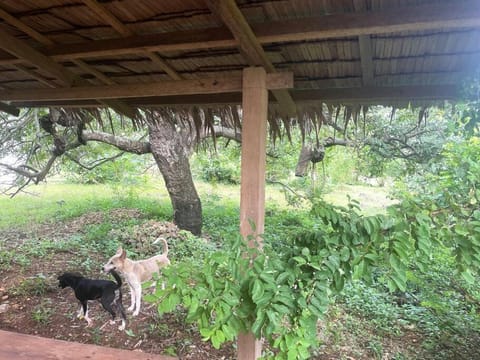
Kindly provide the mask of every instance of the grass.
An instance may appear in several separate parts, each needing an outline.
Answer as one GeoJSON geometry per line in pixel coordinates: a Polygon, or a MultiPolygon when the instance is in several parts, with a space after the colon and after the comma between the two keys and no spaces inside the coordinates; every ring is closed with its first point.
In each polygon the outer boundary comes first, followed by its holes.
{"type": "MultiPolygon", "coordinates": [[[[463,303],[458,291],[451,289],[447,297],[435,287],[449,288],[451,284],[446,280],[453,278],[452,263],[440,254],[438,259],[433,258],[431,276],[411,285],[416,299],[422,300],[424,304],[410,304],[400,307],[395,304],[395,297],[387,292],[380,282],[368,287],[363,284],[355,283],[345,289],[344,294],[338,297],[326,322],[324,331],[332,349],[338,354],[346,342],[352,349],[350,354],[360,353],[367,354],[372,359],[382,359],[389,351],[397,359],[411,359],[411,350],[399,348],[388,349],[382,339],[400,337],[414,328],[423,338],[424,352],[434,354],[429,358],[436,359],[440,353],[447,359],[450,355],[440,345],[446,335],[451,339],[459,338],[474,339],[479,321],[476,316],[474,303],[463,303]],[[452,318],[455,324],[447,324],[452,318]],[[470,329],[465,329],[466,324],[470,324],[470,329]]],[[[107,211],[117,208],[140,209],[147,219],[172,220],[171,207],[167,192],[162,182],[150,182],[141,186],[121,188],[117,186],[52,183],[31,187],[28,194],[20,194],[12,199],[5,196],[0,196],[0,230],[14,231],[32,223],[57,222],[74,218],[86,213],[107,211]]],[[[26,239],[17,249],[4,248],[0,238],[0,271],[6,270],[11,262],[26,268],[38,258],[47,259],[55,253],[74,250],[83,260],[73,264],[88,272],[99,268],[100,261],[115,251],[118,239],[112,238],[112,231],[126,232],[138,223],[133,219],[122,220],[107,218],[100,223],[85,226],[80,233],[59,241],[43,238],[26,239]],[[89,257],[92,252],[98,255],[98,259],[89,257]]],[[[239,234],[239,186],[212,184],[197,182],[197,189],[202,200],[204,215],[204,230],[213,239],[221,240],[239,234]]],[[[266,191],[265,237],[271,242],[280,241],[301,228],[314,226],[307,207],[296,208],[289,206],[279,186],[268,185],[266,191]]],[[[366,214],[382,212],[391,201],[386,198],[386,189],[367,186],[341,185],[325,196],[326,200],[337,205],[347,205],[349,194],[360,203],[366,214]]],[[[40,295],[49,290],[42,274],[26,279],[16,287],[17,294],[40,295]]],[[[49,323],[51,314],[49,304],[40,304],[31,315],[35,321],[41,323],[49,323]]],[[[187,241],[180,241],[172,247],[178,256],[188,256],[196,249],[187,241]]],[[[480,288],[469,289],[470,294],[480,294],[480,288]]],[[[166,331],[160,325],[151,331],[166,331]]],[[[170,353],[176,353],[173,346],[170,353]]]]}
{"type": "Polygon", "coordinates": [[[2,195],[0,197],[0,229],[23,226],[30,224],[63,220],[73,218],[92,211],[104,211],[114,208],[136,208],[156,215],[171,213],[171,207],[168,201],[167,191],[163,188],[157,188],[158,192],[150,188],[143,189],[138,188],[122,191],[115,187],[104,185],[82,185],[59,183],[47,183],[27,188],[29,193],[22,193],[12,198],[2,195]],[[143,195],[137,195],[141,190],[143,195]]]}
{"type": "MultiPolygon", "coordinates": [[[[43,183],[39,185],[29,187],[26,193],[21,193],[13,198],[0,194],[0,229],[19,227],[33,223],[49,222],[70,219],[91,211],[104,211],[114,208],[135,208],[151,215],[168,218],[172,212],[167,190],[161,181],[152,181],[140,186],[121,188],[117,186],[103,185],[84,185],[61,183],[43,183]]],[[[202,200],[205,210],[210,211],[212,216],[218,218],[222,212],[238,211],[240,195],[239,185],[222,185],[197,182],[197,190],[202,200]]],[[[325,195],[328,202],[339,205],[346,205],[348,201],[348,194],[359,194],[355,199],[371,213],[376,213],[384,211],[385,205],[392,203],[385,198],[386,189],[363,186],[344,185],[338,187],[325,195]]],[[[267,185],[266,190],[266,209],[287,208],[288,204],[280,186],[267,185]]]]}

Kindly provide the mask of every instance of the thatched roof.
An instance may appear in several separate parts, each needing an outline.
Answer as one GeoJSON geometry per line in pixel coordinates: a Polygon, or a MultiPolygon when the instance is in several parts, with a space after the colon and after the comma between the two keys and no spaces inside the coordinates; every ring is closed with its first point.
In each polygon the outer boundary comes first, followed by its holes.
{"type": "Polygon", "coordinates": [[[269,73],[292,72],[294,81],[293,89],[273,91],[269,98],[272,104],[279,103],[278,114],[287,113],[296,107],[300,116],[320,103],[387,104],[410,101],[418,102],[456,98],[462,81],[470,76],[480,60],[480,2],[476,0],[212,0],[39,0],[33,1],[5,0],[0,3],[0,91],[1,110],[13,111],[12,107],[61,106],[109,106],[129,116],[136,107],[171,105],[239,104],[241,100],[241,78],[243,68],[254,65],[264,66],[269,73]]]}

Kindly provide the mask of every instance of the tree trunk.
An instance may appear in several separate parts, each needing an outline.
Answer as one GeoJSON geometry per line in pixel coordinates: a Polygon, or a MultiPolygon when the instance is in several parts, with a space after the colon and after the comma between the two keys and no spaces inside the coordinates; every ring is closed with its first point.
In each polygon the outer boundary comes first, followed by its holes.
{"type": "Polygon", "coordinates": [[[188,230],[196,235],[201,235],[202,219],[202,211],[201,202],[194,185],[188,159],[193,147],[191,138],[187,131],[181,131],[176,124],[165,119],[159,119],[154,123],[149,124],[150,145],[152,153],[162,175],[169,193],[173,209],[174,221],[177,226],[182,229],[188,230]]]}

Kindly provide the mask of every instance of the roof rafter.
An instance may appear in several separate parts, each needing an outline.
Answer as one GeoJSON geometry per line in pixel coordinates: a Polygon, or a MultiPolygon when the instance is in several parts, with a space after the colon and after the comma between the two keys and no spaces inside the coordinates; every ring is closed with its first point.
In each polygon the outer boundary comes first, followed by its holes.
{"type": "Polygon", "coordinates": [[[54,88],[59,86],[55,83],[55,82],[44,77],[36,72],[36,71],[32,70],[25,66],[21,64],[15,64],[14,66],[19,70],[31,77],[35,79],[45,85],[51,88],[54,88]]]}
{"type": "MultiPolygon", "coordinates": [[[[207,5],[212,12],[219,17],[224,24],[228,27],[236,40],[237,40],[240,51],[247,60],[249,64],[255,66],[261,66],[265,68],[267,72],[272,73],[277,71],[266,54],[247,21],[236,4],[234,0],[206,0],[207,5]]],[[[287,90],[286,89],[271,91],[280,104],[281,110],[288,116],[296,116],[296,106],[287,90]]]]}
{"type": "MultiPolygon", "coordinates": [[[[133,31],[120,21],[110,12],[102,5],[95,0],[83,0],[84,4],[92,10],[113,28],[124,37],[130,37],[136,35],[133,31]]],[[[158,55],[156,53],[144,52],[147,57],[155,64],[168,74],[172,79],[177,80],[181,80],[182,78],[169,64],[158,55]]]]}
{"type": "MultiPolygon", "coordinates": [[[[376,11],[360,13],[336,14],[307,18],[298,20],[274,21],[251,25],[253,31],[261,45],[285,41],[302,41],[387,33],[414,30],[418,31],[436,29],[449,29],[471,27],[480,27],[480,2],[470,0],[459,4],[440,4],[413,6],[391,10],[376,11]]],[[[192,30],[131,37],[119,39],[100,40],[77,44],[68,44],[44,49],[43,53],[58,61],[62,61],[81,58],[131,54],[145,51],[154,52],[185,51],[218,48],[236,47],[238,42],[226,27],[220,27],[201,30],[192,30]]],[[[2,53],[0,57],[0,64],[10,64],[19,61],[2,53]]]]}
{"type": "Polygon", "coordinates": [[[374,81],[374,69],[373,56],[372,41],[369,35],[360,35],[358,39],[359,45],[360,55],[360,59],[362,71],[362,82],[364,86],[369,86],[373,85],[374,81]]]}
{"type": "MultiPolygon", "coordinates": [[[[370,35],[360,35],[358,38],[360,57],[362,73],[362,82],[363,86],[370,86],[374,84],[374,73],[373,52],[373,48],[372,41],[370,35]]],[[[366,2],[363,0],[353,0],[353,6],[357,12],[365,12],[367,9],[366,2]]]]}
{"type": "MultiPolygon", "coordinates": [[[[80,85],[85,84],[89,84],[90,82],[81,78],[67,70],[61,65],[34,49],[7,34],[0,31],[0,38],[1,44],[8,44],[10,47],[5,49],[16,55],[30,62],[35,66],[39,66],[36,62],[38,59],[42,65],[40,68],[47,71],[55,77],[63,82],[68,86],[74,85],[75,82],[80,85]],[[14,51],[11,47],[19,46],[19,50],[14,51]]],[[[40,42],[45,45],[54,45],[52,41],[19,20],[13,17],[7,12],[0,8],[0,16],[6,21],[15,26],[40,42]]],[[[110,100],[109,102],[101,101],[102,104],[110,106],[114,110],[131,118],[135,116],[136,111],[127,105],[122,103],[118,100],[110,100]]],[[[56,87],[56,83],[44,78],[35,72],[17,63],[16,67],[20,70],[26,73],[50,87],[56,87]]],[[[83,66],[84,70],[90,67],[81,60],[76,60],[77,66],[83,66]]],[[[99,73],[95,73],[94,69],[89,70],[101,80],[104,81],[106,77],[99,73]]]]}
{"type": "Polygon", "coordinates": [[[18,116],[20,114],[20,110],[16,107],[6,103],[0,102],[0,111],[1,111],[5,112],[14,116],[18,116]]]}
{"type": "MultiPolygon", "coordinates": [[[[242,79],[231,77],[229,78],[212,78],[192,80],[176,80],[151,83],[129,84],[122,84],[95,86],[86,86],[66,88],[40,89],[4,90],[0,92],[0,100],[15,101],[61,100],[104,99],[116,99],[120,98],[158,96],[190,94],[207,94],[240,92],[242,88],[242,79]]],[[[273,73],[267,75],[267,85],[268,89],[272,90],[289,88],[293,87],[293,73],[284,72],[282,73],[273,73]]]]}
{"type": "MultiPolygon", "coordinates": [[[[320,90],[290,90],[292,97],[299,105],[313,102],[317,104],[322,101],[329,103],[374,104],[378,102],[408,102],[414,97],[418,102],[442,99],[449,100],[454,100],[459,98],[460,94],[459,89],[451,85],[437,86],[424,85],[421,86],[364,87],[344,88],[328,88],[320,90]]],[[[222,105],[241,104],[242,100],[242,95],[240,90],[237,92],[185,95],[175,95],[171,96],[134,98],[125,99],[125,102],[134,106],[183,105],[222,105]]],[[[19,106],[35,107],[45,103],[51,104],[52,106],[89,107],[99,106],[93,100],[80,100],[76,101],[62,100],[54,100],[45,102],[44,100],[18,100],[13,103],[19,106]]]]}
{"type": "Polygon", "coordinates": [[[1,30],[0,31],[0,47],[18,58],[28,62],[36,67],[49,73],[65,85],[70,87],[77,80],[75,76],[69,72],[61,65],[57,63],[45,55],[18,39],[1,30]]]}

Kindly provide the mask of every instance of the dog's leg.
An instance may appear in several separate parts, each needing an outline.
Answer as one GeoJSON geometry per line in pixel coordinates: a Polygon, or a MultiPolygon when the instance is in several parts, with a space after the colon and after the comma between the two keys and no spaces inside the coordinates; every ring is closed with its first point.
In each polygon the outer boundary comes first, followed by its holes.
{"type": "Polygon", "coordinates": [[[82,319],[84,317],[83,314],[83,305],[81,304],[79,309],[77,313],[77,317],[78,319],[82,319]]]}
{"type": "Polygon", "coordinates": [[[136,283],[135,285],[134,283],[135,293],[135,307],[134,311],[132,315],[135,316],[136,316],[139,314],[141,305],[141,294],[142,290],[141,283],[136,283]]]}
{"type": "Polygon", "coordinates": [[[88,302],[89,301],[85,300],[83,302],[82,300],[83,315],[85,319],[87,322],[87,327],[90,327],[92,324],[92,319],[89,318],[88,313],[88,302]]]}
{"type": "Polygon", "coordinates": [[[126,317],[125,312],[122,301],[122,293],[120,289],[119,289],[115,291],[115,297],[114,302],[113,304],[117,311],[121,319],[122,323],[118,328],[121,332],[125,329],[126,323],[126,317]]]}
{"type": "Polygon", "coordinates": [[[111,321],[110,319],[110,324],[114,324],[115,323],[115,319],[116,313],[113,308],[112,306],[114,303],[116,299],[114,294],[108,294],[110,295],[103,296],[101,299],[101,303],[104,309],[110,313],[112,317],[111,321]]]}
{"type": "Polygon", "coordinates": [[[135,306],[135,299],[136,299],[134,287],[132,285],[128,284],[130,289],[131,300],[131,304],[127,309],[127,311],[132,312],[134,310],[135,306]]]}

